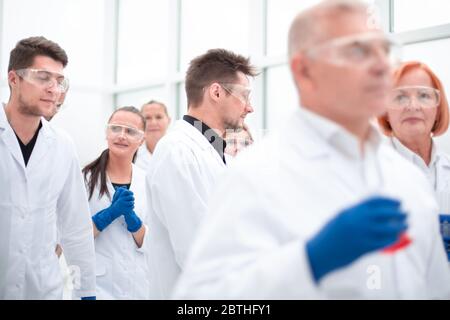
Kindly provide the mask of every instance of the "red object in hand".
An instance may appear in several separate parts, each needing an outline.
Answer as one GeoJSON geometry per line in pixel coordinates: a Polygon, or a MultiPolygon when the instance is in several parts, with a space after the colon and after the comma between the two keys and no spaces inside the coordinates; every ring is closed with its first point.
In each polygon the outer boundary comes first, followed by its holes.
{"type": "Polygon", "coordinates": [[[381,252],[388,254],[392,254],[399,250],[404,248],[408,246],[412,241],[410,237],[405,233],[403,233],[400,237],[400,239],[394,244],[382,250],[384,251],[381,252]]]}

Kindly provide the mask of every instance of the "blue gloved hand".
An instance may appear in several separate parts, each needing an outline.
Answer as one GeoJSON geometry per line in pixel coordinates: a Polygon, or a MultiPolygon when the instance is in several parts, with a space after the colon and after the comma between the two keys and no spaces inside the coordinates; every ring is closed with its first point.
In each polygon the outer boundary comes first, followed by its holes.
{"type": "Polygon", "coordinates": [[[137,231],[141,228],[142,224],[142,222],[140,218],[138,217],[134,211],[132,211],[129,213],[124,214],[124,217],[127,224],[127,229],[128,231],[133,233],[137,231]]]}
{"type": "Polygon", "coordinates": [[[443,240],[444,247],[447,254],[448,261],[450,261],[450,215],[446,214],[441,214],[439,215],[440,225],[440,230],[443,240]]]}
{"type": "Polygon", "coordinates": [[[360,203],[341,212],[329,222],[310,240],[306,243],[306,249],[309,259],[312,272],[316,281],[319,282],[322,277],[328,273],[348,265],[363,255],[367,253],[387,247],[395,243],[403,232],[407,229],[406,218],[406,214],[400,211],[400,202],[396,200],[383,197],[374,197],[363,201],[360,203]]]}
{"type": "Polygon", "coordinates": [[[96,296],[90,296],[88,297],[81,297],[81,300],[96,300],[96,296]]]}
{"type": "Polygon", "coordinates": [[[134,196],[132,192],[124,188],[118,188],[113,197],[113,201],[111,205],[107,208],[100,211],[92,217],[93,222],[95,223],[96,227],[99,231],[102,231],[108,226],[117,218],[121,215],[133,211],[134,207],[134,196]]]}
{"type": "Polygon", "coordinates": [[[120,188],[116,188],[111,203],[114,203],[118,198],[121,194],[122,192],[128,190],[126,187],[118,187],[120,188]]]}

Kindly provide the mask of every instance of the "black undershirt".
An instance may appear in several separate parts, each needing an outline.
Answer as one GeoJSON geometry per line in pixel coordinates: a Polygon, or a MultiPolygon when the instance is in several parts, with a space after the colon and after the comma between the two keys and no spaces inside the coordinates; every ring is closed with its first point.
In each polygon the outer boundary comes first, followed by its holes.
{"type": "Polygon", "coordinates": [[[16,133],[14,132],[19,143],[22,154],[24,159],[25,165],[26,167],[31,156],[33,150],[36,143],[39,132],[42,127],[42,121],[41,123],[40,121],[39,126],[30,142],[26,145],[22,142],[16,133]]]}
{"type": "Polygon", "coordinates": [[[226,142],[213,130],[209,126],[197,119],[193,117],[188,115],[184,115],[183,120],[187,122],[193,126],[201,132],[203,136],[207,139],[218,153],[226,165],[226,162],[224,154],[226,146],[226,142]],[[198,125],[200,122],[201,126],[198,125]]]}

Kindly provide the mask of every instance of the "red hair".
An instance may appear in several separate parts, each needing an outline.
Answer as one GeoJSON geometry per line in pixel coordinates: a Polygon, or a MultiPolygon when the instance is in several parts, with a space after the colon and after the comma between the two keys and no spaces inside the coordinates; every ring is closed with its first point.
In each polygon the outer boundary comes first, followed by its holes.
{"type": "MultiPolygon", "coordinates": [[[[430,77],[435,88],[440,91],[440,103],[438,107],[435,123],[432,129],[433,136],[437,136],[441,135],[447,131],[449,124],[449,110],[448,102],[446,97],[444,88],[441,82],[434,72],[425,64],[421,62],[415,61],[410,61],[402,64],[395,70],[393,75],[394,79],[394,86],[396,86],[404,75],[410,71],[416,69],[420,69],[425,71],[430,77]]],[[[378,122],[384,134],[388,136],[392,136],[392,128],[387,118],[387,113],[382,116],[378,117],[378,122]]]]}

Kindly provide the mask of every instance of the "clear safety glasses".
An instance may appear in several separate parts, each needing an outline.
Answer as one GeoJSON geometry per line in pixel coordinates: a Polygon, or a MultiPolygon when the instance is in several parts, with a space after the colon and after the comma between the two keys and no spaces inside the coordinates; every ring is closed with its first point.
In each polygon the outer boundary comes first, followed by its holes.
{"type": "Polygon", "coordinates": [[[107,127],[107,135],[113,138],[123,135],[124,136],[131,141],[137,142],[137,141],[141,140],[144,136],[144,132],[141,130],[131,127],[123,125],[115,124],[108,124],[107,127]]]}
{"type": "Polygon", "coordinates": [[[48,88],[55,86],[59,92],[64,93],[69,89],[69,81],[64,75],[57,73],[41,69],[33,69],[27,68],[25,69],[20,69],[15,71],[17,75],[29,83],[38,87],[47,89],[48,88]]]}
{"type": "Polygon", "coordinates": [[[239,84],[231,83],[219,83],[222,88],[230,94],[232,95],[242,102],[243,104],[248,105],[250,104],[251,96],[251,89],[250,87],[239,84]]]}
{"type": "Polygon", "coordinates": [[[371,32],[360,34],[336,38],[306,50],[307,54],[314,58],[324,59],[333,65],[344,66],[365,67],[374,61],[383,58],[393,67],[399,63],[401,56],[401,46],[385,36],[379,33],[371,32]]]}
{"type": "Polygon", "coordinates": [[[390,95],[390,102],[389,107],[392,109],[399,109],[408,108],[414,106],[425,108],[433,108],[437,107],[440,103],[440,91],[436,89],[431,87],[421,86],[402,86],[404,87],[399,87],[393,90],[390,95]],[[413,105],[413,99],[415,103],[413,105]]]}
{"type": "Polygon", "coordinates": [[[254,142],[249,138],[228,138],[230,139],[226,139],[227,146],[245,148],[249,146],[254,142]]]}

